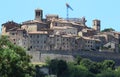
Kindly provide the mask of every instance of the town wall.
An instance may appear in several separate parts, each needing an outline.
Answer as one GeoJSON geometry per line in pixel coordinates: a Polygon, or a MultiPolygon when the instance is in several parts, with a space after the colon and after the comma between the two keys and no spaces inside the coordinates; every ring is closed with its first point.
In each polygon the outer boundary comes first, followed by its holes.
{"type": "Polygon", "coordinates": [[[45,62],[46,59],[57,59],[55,58],[59,59],[62,59],[68,61],[74,61],[75,57],[78,55],[79,55],[84,58],[88,58],[94,61],[98,61],[97,62],[105,60],[114,60],[116,63],[116,65],[120,65],[120,54],[116,53],[101,52],[93,51],[27,51],[27,54],[31,55],[33,58],[30,60],[33,62],[45,62]]]}

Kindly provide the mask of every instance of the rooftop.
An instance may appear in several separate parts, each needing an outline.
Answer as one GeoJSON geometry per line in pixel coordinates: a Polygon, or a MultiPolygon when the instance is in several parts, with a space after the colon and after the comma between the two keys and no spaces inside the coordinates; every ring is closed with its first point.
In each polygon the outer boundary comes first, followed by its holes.
{"type": "Polygon", "coordinates": [[[27,32],[30,34],[48,34],[48,32],[46,31],[37,31],[33,32],[27,32]]]}
{"type": "Polygon", "coordinates": [[[65,26],[61,27],[57,26],[54,26],[53,29],[77,29],[75,27],[65,26]]]}
{"type": "Polygon", "coordinates": [[[22,23],[23,25],[26,24],[32,24],[37,23],[41,23],[46,24],[44,22],[36,20],[29,20],[27,21],[26,21],[22,23]]]}

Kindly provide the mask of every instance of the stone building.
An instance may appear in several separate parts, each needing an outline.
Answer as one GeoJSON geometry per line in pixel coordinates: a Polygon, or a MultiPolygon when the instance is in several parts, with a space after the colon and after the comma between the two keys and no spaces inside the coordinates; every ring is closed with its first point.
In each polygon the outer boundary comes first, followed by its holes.
{"type": "Polygon", "coordinates": [[[117,39],[119,40],[119,45],[120,43],[120,32],[113,31],[109,32],[117,39]]]}
{"type": "Polygon", "coordinates": [[[57,19],[55,20],[59,19],[59,16],[54,14],[48,14],[50,15],[46,15],[46,20],[48,21],[52,21],[53,19],[57,19]]]}
{"type": "Polygon", "coordinates": [[[29,47],[29,41],[28,34],[27,34],[26,30],[18,28],[14,28],[9,30],[9,35],[8,35],[11,42],[24,48],[27,50],[29,47]]]}
{"type": "Polygon", "coordinates": [[[102,46],[107,43],[107,40],[106,35],[94,35],[93,38],[101,40],[101,46],[102,46]]]}
{"type": "Polygon", "coordinates": [[[48,42],[49,47],[50,45],[50,50],[75,50],[75,45],[74,47],[75,43],[75,36],[69,35],[49,35],[48,39],[49,37],[48,42]]]}
{"type": "Polygon", "coordinates": [[[97,39],[90,37],[82,37],[83,45],[82,43],[82,48],[83,50],[92,51],[98,51],[100,46],[101,46],[101,41],[98,39],[97,39]]]}
{"type": "Polygon", "coordinates": [[[20,28],[21,26],[21,25],[13,21],[9,21],[3,24],[2,25],[2,35],[7,35],[8,36],[10,41],[14,44],[21,46],[27,50],[29,46],[28,34],[27,34],[26,30],[20,28]]]}
{"type": "Polygon", "coordinates": [[[76,49],[75,48],[75,42],[76,38],[75,40],[76,36],[68,35],[62,35],[62,40],[61,49],[63,50],[67,50],[71,51],[74,50],[78,50],[76,49]]]}
{"type": "Polygon", "coordinates": [[[17,23],[13,21],[9,21],[7,22],[2,24],[2,35],[8,35],[9,34],[9,30],[16,27],[16,28],[20,28],[20,24],[17,23]]]}
{"type": "MultiPolygon", "coordinates": [[[[94,35],[94,38],[100,39],[101,40],[101,47],[108,46],[108,44],[111,44],[112,43],[112,45],[114,44],[114,46],[115,47],[114,50],[112,50],[112,52],[119,52],[119,39],[115,37],[115,35],[112,33],[111,32],[101,32],[101,33],[99,33],[98,35],[94,35]]],[[[111,46],[112,47],[112,46],[111,46]]],[[[113,49],[113,48],[112,49],[113,49]]],[[[106,50],[105,51],[106,51],[106,50]]]]}
{"type": "Polygon", "coordinates": [[[40,21],[34,20],[28,20],[30,21],[26,21],[22,23],[22,29],[24,29],[28,32],[41,31],[46,29],[47,27],[48,29],[48,25],[45,23],[40,21]]]}
{"type": "Polygon", "coordinates": [[[97,30],[86,28],[82,29],[82,30],[78,32],[78,36],[84,36],[88,37],[92,36],[96,34],[95,30],[96,31],[97,30]]]}
{"type": "Polygon", "coordinates": [[[43,18],[43,11],[40,9],[36,9],[35,12],[35,19],[33,20],[29,20],[22,23],[22,29],[24,29],[28,32],[40,31],[45,30],[49,27],[48,23],[45,22],[43,18]]]}
{"type": "Polygon", "coordinates": [[[62,26],[64,27],[55,27],[53,28],[54,34],[58,34],[67,35],[68,34],[73,35],[77,35],[78,31],[77,28],[66,26],[62,26]]]}
{"type": "Polygon", "coordinates": [[[36,9],[35,12],[35,17],[33,20],[29,20],[25,21],[21,24],[16,23],[12,21],[7,22],[3,24],[2,25],[2,35],[8,35],[10,40],[15,44],[20,46],[31,51],[51,50],[66,50],[72,51],[81,50],[98,51],[100,47],[105,46],[103,45],[107,46],[111,43],[109,42],[115,43],[110,45],[113,47],[115,47],[114,50],[116,52],[118,52],[118,46],[120,43],[120,33],[118,32],[100,32],[101,23],[100,20],[97,19],[93,20],[93,28],[87,27],[85,17],[79,18],[70,18],[67,20],[63,18],[59,18],[59,16],[58,15],[52,14],[46,15],[46,18],[43,18],[43,10],[39,9],[36,9]]]}
{"type": "Polygon", "coordinates": [[[44,31],[38,31],[36,32],[28,32],[29,36],[30,45],[29,50],[36,51],[45,50],[49,50],[49,48],[47,42],[48,36],[48,32],[44,31]]]}

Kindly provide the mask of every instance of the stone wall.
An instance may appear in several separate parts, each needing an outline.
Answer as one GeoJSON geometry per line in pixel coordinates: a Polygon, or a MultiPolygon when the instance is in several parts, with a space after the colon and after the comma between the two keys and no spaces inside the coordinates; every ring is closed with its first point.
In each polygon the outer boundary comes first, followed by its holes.
{"type": "Polygon", "coordinates": [[[66,54],[55,53],[54,51],[54,53],[48,52],[32,51],[28,51],[27,53],[32,56],[31,62],[45,62],[45,61],[47,58],[52,59],[60,59],[68,61],[74,61],[74,57],[72,55],[66,54]]]}
{"type": "Polygon", "coordinates": [[[68,61],[74,61],[75,56],[80,55],[81,57],[88,58],[94,61],[98,61],[109,60],[114,60],[116,63],[116,65],[120,65],[120,54],[116,53],[109,53],[103,52],[105,53],[101,52],[87,51],[27,51],[27,53],[31,55],[33,58],[30,60],[33,62],[45,62],[45,61],[47,58],[52,59],[56,59],[54,58],[61,59],[68,61]]]}

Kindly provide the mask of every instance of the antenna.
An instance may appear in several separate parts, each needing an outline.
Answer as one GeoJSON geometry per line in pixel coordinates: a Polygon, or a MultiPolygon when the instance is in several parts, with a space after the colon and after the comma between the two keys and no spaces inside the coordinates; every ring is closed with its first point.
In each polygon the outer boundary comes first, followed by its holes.
{"type": "Polygon", "coordinates": [[[66,8],[67,14],[66,15],[68,21],[69,18],[69,9],[71,9],[73,11],[72,7],[67,3],[66,4],[66,8]]]}

